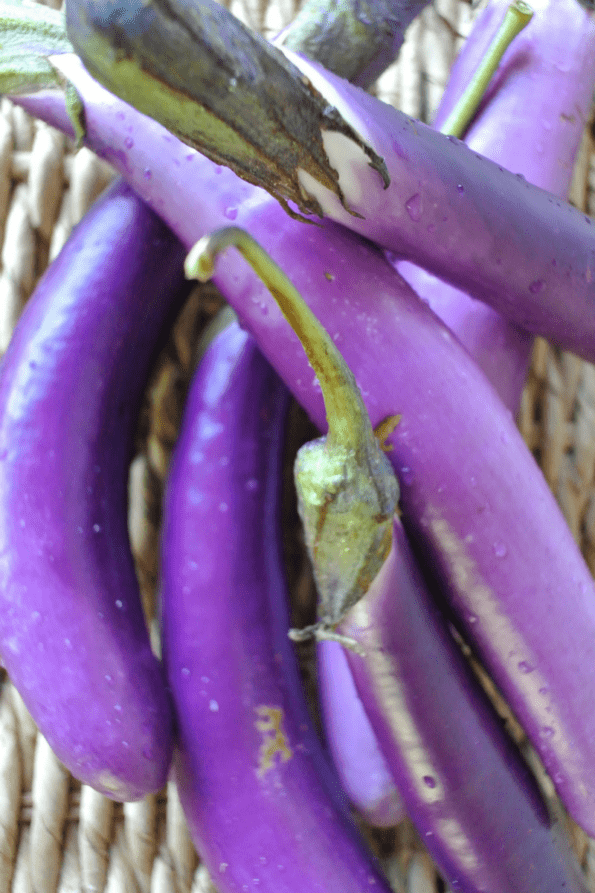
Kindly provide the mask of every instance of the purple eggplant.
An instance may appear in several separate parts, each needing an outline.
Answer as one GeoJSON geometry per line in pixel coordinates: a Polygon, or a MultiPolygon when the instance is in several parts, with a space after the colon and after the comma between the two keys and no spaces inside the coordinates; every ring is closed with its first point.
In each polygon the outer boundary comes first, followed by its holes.
{"type": "MultiPolygon", "coordinates": [[[[595,835],[595,720],[589,707],[595,698],[595,681],[590,669],[595,658],[595,603],[593,581],[547,485],[499,399],[460,344],[396,274],[378,249],[335,225],[307,226],[291,219],[269,197],[191,151],[154,122],[121,103],[92,81],[75,59],[64,56],[60,60],[85,99],[88,144],[121,169],[137,190],[169,223],[186,244],[235,218],[278,260],[336,342],[355,375],[374,425],[398,412],[402,420],[388,439],[389,455],[400,479],[403,516],[408,530],[429,557],[432,568],[487,665],[538,750],[564,802],[578,823],[595,835]],[[570,654],[559,644],[573,641],[570,654]]],[[[325,423],[321,394],[300,346],[264,287],[232,254],[216,280],[263,351],[322,431],[325,423]]],[[[27,97],[26,106],[57,124],[69,128],[62,101],[54,94],[27,97]]]]}
{"type": "Polygon", "coordinates": [[[283,422],[288,394],[249,336],[234,323],[215,338],[203,358],[188,399],[183,426],[170,469],[164,511],[162,597],[164,659],[176,709],[179,745],[174,760],[174,775],[193,839],[220,893],[250,889],[281,892],[299,889],[342,893],[389,890],[350,821],[336,776],[331,770],[310,722],[293,651],[287,636],[288,618],[281,558],[279,500],[283,422]]]}
{"type": "MultiPolygon", "coordinates": [[[[541,334],[588,359],[595,359],[595,309],[593,271],[594,238],[590,218],[463,147],[456,139],[444,137],[289,50],[283,50],[292,64],[296,89],[308,84],[324,117],[313,125],[308,151],[302,153],[303,166],[285,172],[291,182],[279,185],[266,164],[264,177],[253,167],[247,172],[240,149],[237,158],[224,157],[253,182],[264,182],[271,191],[343,224],[489,304],[528,330],[541,334]],[[316,164],[312,164],[310,145],[316,148],[316,164]]],[[[137,99],[146,113],[153,112],[180,133],[192,131],[191,123],[172,119],[171,103],[159,106],[160,93],[134,86],[140,70],[135,56],[122,83],[126,95],[137,99]]],[[[72,9],[71,37],[92,66],[103,59],[95,43],[76,18],[78,3],[72,9]]],[[[595,28],[594,16],[577,4],[573,14],[587,30],[595,28]]],[[[220,160],[223,154],[198,135],[190,138],[220,160]]],[[[56,65],[68,76],[68,56],[54,56],[56,65]]],[[[105,25],[108,21],[91,10],[88,24],[105,25]]],[[[273,148],[270,167],[277,169],[277,153],[273,148]]],[[[178,101],[181,87],[176,81],[172,95],[178,101]]],[[[234,91],[223,85],[224,98],[234,91]]],[[[114,83],[110,67],[103,72],[114,83]]]]}
{"type": "Polygon", "coordinates": [[[189,290],[183,276],[183,247],[155,215],[122,183],[112,186],[82,221],[39,283],[16,329],[0,368],[0,526],[2,530],[0,601],[0,648],[7,671],[51,747],[75,777],[117,800],[135,800],[164,786],[173,748],[172,711],[161,665],[151,651],[127,534],[127,475],[142,394],[162,334],[189,290]]]}
{"type": "MultiPolygon", "coordinates": [[[[576,14],[576,0],[540,0],[532,21],[508,50],[465,137],[465,144],[502,166],[521,174],[530,182],[563,198],[567,196],[575,160],[590,106],[595,78],[595,28],[586,28],[584,14],[576,14]]],[[[398,269],[419,295],[424,298],[464,344],[498,390],[505,404],[515,413],[518,407],[533,338],[490,308],[407,262],[401,262],[398,269]]],[[[434,123],[437,129],[442,127],[463,91],[505,13],[508,0],[493,0],[478,18],[454,66],[434,123]]]]}
{"type": "Polygon", "coordinates": [[[351,802],[370,824],[380,827],[391,827],[405,817],[405,807],[391,772],[379,747],[377,738],[355,686],[351,672],[341,645],[334,641],[322,641],[317,644],[317,681],[325,738],[343,787],[351,802]]]}
{"type": "Polygon", "coordinates": [[[427,590],[407,542],[401,523],[395,518],[393,548],[383,568],[367,592],[340,625],[341,632],[356,641],[363,653],[345,649],[346,657],[379,742],[417,830],[453,890],[463,893],[544,893],[586,891],[586,886],[559,826],[551,824],[532,777],[480,689],[427,590]]]}
{"type": "Polygon", "coordinates": [[[329,434],[299,449],[294,468],[299,510],[319,592],[319,623],[309,629],[318,635],[344,642],[350,663],[357,652],[356,681],[386,756],[423,833],[431,827],[430,849],[453,885],[470,893],[493,889],[503,893],[517,893],[528,888],[537,891],[585,890],[576,866],[569,863],[569,847],[561,854],[559,828],[551,835],[547,812],[528,771],[519,758],[431,602],[407,544],[402,526],[391,513],[385,559],[376,574],[369,547],[386,528],[384,513],[363,511],[363,498],[371,498],[371,507],[386,496],[366,497],[369,488],[362,489],[359,469],[369,467],[370,479],[382,494],[393,494],[395,481],[385,461],[367,463],[363,456],[380,451],[355,383],[337,348],[290,283],[245,233],[231,226],[200,241],[186,261],[187,272],[200,278],[213,273],[216,255],[233,244],[261,276],[299,337],[321,384],[329,434]],[[343,570],[346,550],[352,565],[359,568],[358,598],[344,598],[343,570]],[[328,629],[329,609],[334,609],[339,621],[328,629]],[[434,809],[422,809],[429,799],[434,809]]]}

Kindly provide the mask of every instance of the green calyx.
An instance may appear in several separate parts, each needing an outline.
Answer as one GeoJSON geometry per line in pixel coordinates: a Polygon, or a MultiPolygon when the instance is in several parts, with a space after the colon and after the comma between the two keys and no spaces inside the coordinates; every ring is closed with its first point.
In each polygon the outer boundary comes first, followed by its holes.
{"type": "Polygon", "coordinates": [[[269,289],[287,320],[299,338],[322,389],[328,424],[328,436],[307,444],[298,452],[294,472],[299,508],[319,595],[319,622],[305,630],[291,630],[291,638],[342,638],[333,631],[345,614],[365,593],[387,557],[392,540],[392,521],[399,495],[397,479],[377,439],[353,376],[331,338],[283,272],[246,232],[236,227],[228,227],[204,238],[193,247],[186,261],[186,276],[204,281],[212,276],[216,255],[231,245],[237,248],[269,289]]]}

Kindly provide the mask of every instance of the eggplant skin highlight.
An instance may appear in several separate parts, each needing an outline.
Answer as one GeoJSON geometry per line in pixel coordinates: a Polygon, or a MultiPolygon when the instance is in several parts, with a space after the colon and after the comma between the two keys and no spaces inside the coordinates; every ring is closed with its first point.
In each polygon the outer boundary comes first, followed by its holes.
{"type": "Polygon", "coordinates": [[[173,746],[172,708],[162,668],[151,649],[126,529],[128,469],[143,391],[160,342],[190,289],[183,276],[184,251],[178,240],[128,186],[118,182],[103,195],[78,226],[35,290],[16,328],[0,370],[0,649],[7,671],[54,752],[76,778],[117,800],[135,800],[161,788],[167,780],[173,746]]]}

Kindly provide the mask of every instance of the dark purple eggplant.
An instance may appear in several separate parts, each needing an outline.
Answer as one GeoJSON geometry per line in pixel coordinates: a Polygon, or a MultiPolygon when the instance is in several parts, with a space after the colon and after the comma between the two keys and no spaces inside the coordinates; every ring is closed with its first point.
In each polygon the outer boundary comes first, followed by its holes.
{"type": "Polygon", "coordinates": [[[151,650],[127,533],[127,475],[143,390],[161,337],[190,290],[183,277],[183,247],[153,212],[141,203],[125,184],[112,186],[81,222],[38,285],[17,326],[0,369],[0,648],[5,666],[40,729],[55,752],[75,777],[117,800],[135,800],[164,786],[173,748],[172,712],[162,668],[151,650]]]}
{"type": "Polygon", "coordinates": [[[164,658],[176,709],[179,745],[174,760],[174,775],[193,839],[220,893],[256,890],[278,893],[299,890],[345,893],[389,890],[351,823],[340,787],[310,723],[292,647],[287,637],[288,618],[280,548],[279,488],[287,392],[249,337],[234,323],[214,340],[204,356],[192,386],[167,485],[162,546],[162,601],[164,658]]]}

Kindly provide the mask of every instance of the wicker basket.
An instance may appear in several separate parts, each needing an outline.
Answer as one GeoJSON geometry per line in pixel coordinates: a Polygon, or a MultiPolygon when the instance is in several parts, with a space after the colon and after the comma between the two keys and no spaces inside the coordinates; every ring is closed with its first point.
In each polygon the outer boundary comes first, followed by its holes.
{"type": "MultiPolygon", "coordinates": [[[[76,891],[120,893],[181,893],[213,889],[206,871],[199,865],[174,787],[134,804],[116,804],[74,781],[39,735],[17,692],[5,676],[0,694],[0,893],[72,893],[76,891]]],[[[72,228],[114,174],[85,149],[75,154],[66,139],[3,100],[0,106],[0,351],[5,349],[21,309],[50,259],[57,254],[72,228]]],[[[519,415],[520,431],[537,457],[592,570],[595,566],[595,368],[538,340],[519,415]]],[[[194,291],[159,362],[146,397],[139,453],[131,468],[130,532],[146,610],[153,616],[161,490],[178,427],[198,335],[221,301],[210,287],[194,291]]],[[[406,112],[422,119],[430,117],[439,99],[452,61],[477,12],[462,0],[437,0],[411,27],[399,61],[379,82],[378,93],[406,112]]],[[[446,889],[410,823],[405,821],[395,829],[381,832],[364,829],[396,892],[437,893],[446,889]]],[[[293,17],[300,3],[289,0],[233,0],[225,5],[252,27],[271,34],[293,17]]],[[[578,207],[595,214],[595,151],[586,133],[570,198],[578,207]]],[[[585,835],[569,823],[569,830],[593,892],[595,888],[595,849],[585,835]]],[[[294,596],[299,602],[311,598],[312,587],[303,558],[299,555],[289,573],[294,596]]],[[[306,435],[298,412],[293,431],[296,443],[306,435]]]]}

